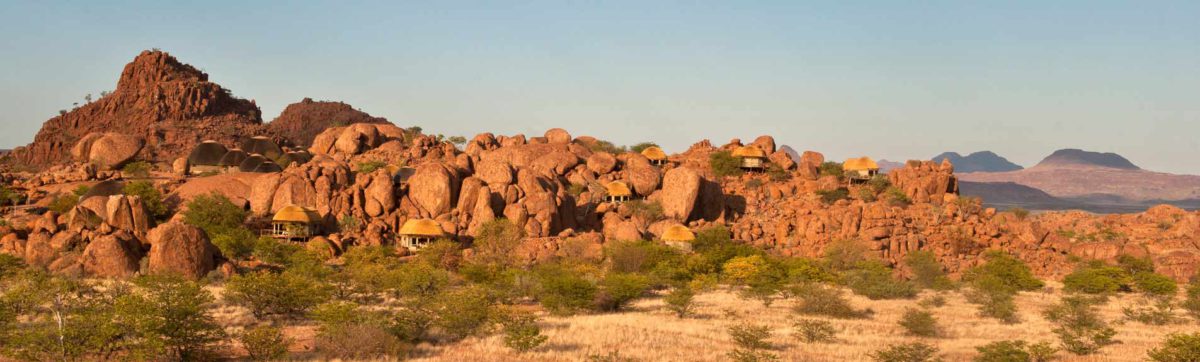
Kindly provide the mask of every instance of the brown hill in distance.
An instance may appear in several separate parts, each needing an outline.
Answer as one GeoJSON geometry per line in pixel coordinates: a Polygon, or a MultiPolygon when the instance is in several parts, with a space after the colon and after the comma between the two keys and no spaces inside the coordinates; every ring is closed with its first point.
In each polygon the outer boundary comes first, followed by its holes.
{"type": "Polygon", "coordinates": [[[1034,167],[1049,168],[1093,168],[1097,167],[1127,170],[1140,170],[1140,168],[1125,158],[1115,153],[1107,153],[1093,152],[1076,149],[1062,149],[1054,152],[1045,158],[1034,167]]]}
{"type": "Polygon", "coordinates": [[[259,107],[252,101],[233,97],[230,91],[208,80],[208,75],[190,65],[182,63],[167,53],[155,50],[142,52],[133,61],[126,65],[113,92],[99,99],[47,120],[29,145],[13,149],[11,160],[28,167],[39,168],[69,161],[71,147],[87,134],[95,132],[119,132],[144,138],[146,145],[139,158],[155,160],[169,160],[184,154],[195,144],[207,138],[232,143],[239,137],[264,134],[259,107]]]}
{"type": "Polygon", "coordinates": [[[354,108],[350,105],[342,102],[322,101],[314,101],[310,98],[304,98],[301,102],[289,104],[279,116],[266,126],[276,134],[285,138],[300,146],[309,146],[317,135],[327,128],[358,123],[391,124],[385,118],[372,116],[354,108]]]}
{"type": "Polygon", "coordinates": [[[932,158],[933,161],[939,162],[944,159],[949,159],[955,166],[955,170],[960,173],[975,172],[999,172],[1016,171],[1024,168],[990,151],[979,151],[963,156],[955,152],[945,152],[932,158]]]}

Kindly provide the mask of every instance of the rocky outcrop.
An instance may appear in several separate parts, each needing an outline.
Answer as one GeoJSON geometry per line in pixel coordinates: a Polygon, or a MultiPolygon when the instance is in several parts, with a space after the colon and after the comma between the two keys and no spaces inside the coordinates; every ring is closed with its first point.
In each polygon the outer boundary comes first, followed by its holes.
{"type": "Polygon", "coordinates": [[[178,222],[171,222],[159,226],[151,230],[147,238],[150,244],[150,250],[148,256],[148,271],[154,273],[176,273],[192,279],[199,279],[216,269],[219,253],[216,248],[209,240],[204,231],[196,227],[178,222]]]}
{"type": "Polygon", "coordinates": [[[296,145],[304,147],[310,146],[317,135],[329,128],[361,123],[378,124],[391,124],[385,118],[372,116],[354,108],[348,104],[340,102],[322,101],[315,101],[310,98],[304,98],[302,101],[288,105],[279,116],[267,124],[267,128],[296,145]]]}
{"type": "MultiPolygon", "coordinates": [[[[213,139],[231,144],[239,138],[267,133],[261,125],[260,111],[254,102],[232,97],[231,92],[208,80],[208,75],[160,51],[144,51],[124,68],[116,87],[112,93],[48,120],[29,145],[15,149],[9,154],[11,161],[32,167],[41,168],[70,161],[71,150],[90,133],[118,132],[144,140],[145,144],[138,157],[150,160],[169,161],[186,154],[194,145],[205,139],[213,139]]],[[[131,153],[127,144],[117,144],[124,154],[131,153]]],[[[95,143],[90,147],[82,147],[91,159],[95,143]]],[[[104,159],[105,163],[113,163],[111,159],[104,159]]]]}
{"type": "Polygon", "coordinates": [[[702,186],[702,177],[694,170],[685,166],[667,171],[663,179],[663,185],[661,199],[664,214],[669,217],[681,222],[687,222],[694,209],[702,186]]]}
{"type": "Polygon", "coordinates": [[[106,170],[116,169],[135,158],[144,146],[146,142],[140,137],[116,133],[90,133],[76,143],[71,152],[73,157],[78,161],[91,164],[106,170]]]}
{"type": "Polygon", "coordinates": [[[356,155],[392,141],[405,142],[405,130],[390,124],[380,124],[358,123],[343,127],[335,127],[326,129],[315,137],[309,150],[313,155],[330,155],[334,154],[351,155],[356,155]]]}

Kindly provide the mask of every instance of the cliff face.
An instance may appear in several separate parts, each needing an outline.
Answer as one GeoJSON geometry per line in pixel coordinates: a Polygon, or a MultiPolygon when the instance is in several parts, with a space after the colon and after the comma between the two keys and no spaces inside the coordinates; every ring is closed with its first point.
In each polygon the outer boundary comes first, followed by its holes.
{"type": "Polygon", "coordinates": [[[12,150],[12,160],[31,167],[40,168],[69,161],[71,148],[85,135],[95,132],[118,132],[143,137],[147,143],[139,158],[153,160],[169,160],[184,154],[195,144],[205,139],[215,139],[229,143],[238,138],[262,134],[267,131],[261,124],[260,111],[254,102],[233,97],[230,91],[208,80],[208,75],[162,51],[144,51],[124,68],[115,90],[107,96],[46,121],[31,144],[12,150]]]}
{"type": "Polygon", "coordinates": [[[325,101],[314,101],[308,97],[299,102],[291,104],[274,120],[267,125],[270,130],[299,146],[309,146],[317,135],[328,128],[348,125],[356,123],[391,124],[385,118],[372,116],[356,109],[346,103],[325,101]]]}

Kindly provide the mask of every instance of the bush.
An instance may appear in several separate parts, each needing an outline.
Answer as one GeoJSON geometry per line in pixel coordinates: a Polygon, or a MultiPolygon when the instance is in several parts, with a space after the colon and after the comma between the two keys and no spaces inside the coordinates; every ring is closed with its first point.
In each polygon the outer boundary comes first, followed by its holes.
{"type": "Polygon", "coordinates": [[[919,301],[918,305],[928,308],[933,308],[945,306],[946,302],[945,296],[941,294],[935,294],[919,301]]]}
{"type": "Polygon", "coordinates": [[[549,338],[541,334],[541,329],[537,324],[537,317],[528,313],[509,313],[502,323],[503,327],[504,341],[506,346],[520,352],[527,352],[543,344],[549,338]]]}
{"type": "Polygon", "coordinates": [[[994,342],[975,348],[980,354],[974,358],[974,362],[1043,362],[1052,360],[1056,349],[1045,342],[1029,345],[1025,341],[1017,340],[1007,340],[994,342]]]}
{"type": "Polygon", "coordinates": [[[878,261],[866,261],[859,263],[857,268],[846,273],[845,278],[846,285],[857,294],[862,295],[872,300],[887,299],[914,298],[918,291],[911,282],[894,279],[890,269],[878,261]]]}
{"type": "Polygon", "coordinates": [[[1135,321],[1150,325],[1165,325],[1170,324],[1176,321],[1173,304],[1170,297],[1148,297],[1146,303],[1123,308],[1123,313],[1127,320],[1135,321]]]}
{"type": "Polygon", "coordinates": [[[511,266],[516,263],[514,252],[523,240],[524,234],[522,229],[507,219],[499,218],[485,223],[481,226],[473,245],[474,254],[473,258],[476,262],[484,264],[494,264],[506,266],[511,266]]]}
{"type": "Polygon", "coordinates": [[[1181,306],[1195,318],[1200,320],[1200,278],[1195,278],[1189,285],[1187,289],[1185,298],[1181,306]]]}
{"type": "Polygon", "coordinates": [[[845,188],[839,188],[832,190],[820,190],[816,191],[816,193],[824,204],[833,204],[840,200],[849,199],[849,190],[845,188]]]}
{"type": "Polygon", "coordinates": [[[878,362],[938,362],[943,360],[938,355],[939,349],[931,345],[918,342],[896,345],[870,353],[871,358],[878,362]]]}
{"type": "Polygon", "coordinates": [[[144,178],[149,177],[152,167],[147,161],[137,161],[131,162],[123,166],[122,173],[125,177],[129,177],[144,178]]]}
{"type": "Polygon", "coordinates": [[[280,329],[268,326],[259,326],[247,330],[240,335],[238,339],[239,341],[247,351],[251,360],[258,361],[267,361],[280,359],[286,355],[288,350],[288,345],[291,343],[290,339],[284,337],[280,329]]]}
{"type": "Polygon", "coordinates": [[[908,334],[916,336],[927,337],[937,337],[940,333],[940,329],[936,321],[931,312],[911,308],[906,310],[898,324],[906,329],[908,334]]]}
{"type": "Polygon", "coordinates": [[[1013,207],[1005,211],[1012,214],[1018,220],[1024,220],[1030,215],[1030,211],[1026,209],[1019,207],[1013,207]]]}
{"type": "Polygon", "coordinates": [[[741,161],[735,157],[728,151],[718,151],[709,155],[709,164],[710,168],[717,177],[740,176],[743,172],[741,168],[741,161]]]}
{"type": "Polygon", "coordinates": [[[834,176],[840,179],[844,176],[844,171],[841,163],[834,162],[830,161],[826,161],[819,166],[819,174],[823,176],[834,176]]]}
{"type": "Polygon", "coordinates": [[[656,143],[650,142],[641,142],[629,147],[631,151],[636,153],[640,153],[646,149],[652,147],[660,147],[656,143]]]}
{"type": "Polygon", "coordinates": [[[942,264],[938,262],[934,254],[929,251],[921,250],[909,253],[904,260],[905,265],[910,269],[913,275],[912,281],[919,287],[926,289],[943,290],[951,289],[953,285],[949,278],[945,274],[942,264]]]}
{"type": "Polygon", "coordinates": [[[1200,333],[1192,333],[1190,334],[1178,333],[1168,335],[1161,346],[1153,349],[1148,352],[1148,356],[1152,361],[1161,362],[1189,362],[1200,361],[1200,333]]]}
{"type": "Polygon", "coordinates": [[[569,315],[588,308],[593,304],[598,288],[594,283],[584,278],[581,273],[560,266],[550,265],[545,265],[537,267],[535,274],[538,280],[538,287],[536,293],[537,300],[551,313],[559,315],[569,315]]]}
{"type": "Polygon", "coordinates": [[[1133,274],[1133,279],[1136,289],[1141,292],[1152,296],[1161,297],[1172,297],[1177,293],[1178,287],[1174,279],[1157,273],[1144,271],[1140,271],[1133,274]]]}
{"type": "Polygon", "coordinates": [[[891,187],[887,189],[888,200],[890,204],[896,206],[906,206],[911,204],[911,200],[904,191],[896,187],[891,187]]]}
{"type": "Polygon", "coordinates": [[[224,332],[210,314],[209,307],[214,301],[212,295],[198,283],[189,281],[178,275],[155,274],[141,276],[133,281],[139,291],[121,296],[116,300],[117,320],[121,320],[124,325],[125,338],[137,344],[135,354],[144,358],[160,358],[167,355],[179,360],[195,360],[208,358],[209,349],[216,343],[224,339],[224,332]]]}
{"type": "Polygon", "coordinates": [[[1087,355],[1097,352],[1100,348],[1113,343],[1112,338],[1116,333],[1099,315],[1095,309],[1096,299],[1080,296],[1069,296],[1062,299],[1060,303],[1047,309],[1044,314],[1047,319],[1057,325],[1051,330],[1059,337],[1064,349],[1078,355],[1087,355]]]}
{"type": "Polygon", "coordinates": [[[833,325],[829,321],[810,319],[802,319],[794,322],[795,333],[796,337],[803,342],[808,343],[831,343],[836,341],[836,335],[837,331],[833,325]]]}
{"type": "Polygon", "coordinates": [[[695,294],[690,286],[685,284],[674,288],[672,291],[665,296],[664,300],[667,309],[675,313],[677,317],[684,318],[691,314],[694,307],[693,303],[695,294]]]}
{"type": "Polygon", "coordinates": [[[483,289],[476,287],[468,287],[451,290],[443,293],[437,297],[434,306],[436,316],[432,325],[452,340],[459,340],[480,333],[484,328],[492,315],[492,308],[493,302],[483,289]]]}
{"type": "Polygon", "coordinates": [[[222,232],[227,229],[237,228],[241,227],[246,218],[247,214],[245,210],[231,202],[228,198],[221,194],[215,192],[208,195],[198,195],[188,202],[186,210],[183,214],[185,223],[195,226],[204,230],[210,235],[222,232]]]}
{"type": "Polygon", "coordinates": [[[1074,272],[1063,277],[1063,290],[1072,293],[1099,294],[1110,294],[1120,291],[1129,291],[1133,280],[1126,270],[1115,266],[1108,266],[1098,261],[1081,264],[1074,272]]]}
{"type": "Polygon", "coordinates": [[[801,300],[794,306],[795,313],[810,315],[821,315],[836,318],[846,319],[863,318],[870,316],[873,312],[869,310],[855,310],[841,290],[829,287],[821,284],[811,283],[793,286],[790,293],[801,300]]]}
{"type": "Polygon", "coordinates": [[[862,262],[868,260],[866,255],[869,251],[865,243],[856,239],[839,239],[833,241],[827,245],[824,253],[824,257],[830,269],[836,272],[841,272],[853,269],[862,262]]]}
{"type": "Polygon", "coordinates": [[[283,242],[267,237],[262,237],[255,239],[251,253],[257,260],[267,263],[276,264],[285,264],[295,254],[303,250],[303,246],[288,242],[283,242]]]}
{"type": "Polygon", "coordinates": [[[210,235],[212,244],[217,247],[222,255],[230,259],[243,259],[251,255],[255,249],[260,238],[250,230],[243,228],[236,228],[234,229],[229,229],[224,232],[210,235]]]}
{"type": "Polygon", "coordinates": [[[256,318],[263,318],[270,315],[276,315],[288,317],[297,317],[329,298],[329,288],[320,282],[286,272],[278,274],[267,272],[260,272],[242,275],[232,276],[227,283],[224,298],[228,303],[248,307],[256,318]]]}
{"type": "Polygon", "coordinates": [[[50,210],[60,215],[66,214],[72,210],[79,203],[79,195],[71,194],[67,194],[65,195],[60,195],[53,198],[47,207],[50,210]]]}
{"type": "Polygon", "coordinates": [[[416,259],[418,262],[433,266],[444,270],[453,271],[458,269],[462,262],[463,257],[462,252],[462,245],[456,242],[443,238],[437,240],[418,251],[416,259]]]}
{"type": "Polygon", "coordinates": [[[1044,283],[1035,277],[1029,267],[1018,259],[1004,252],[995,251],[984,253],[985,263],[967,270],[961,279],[977,289],[985,289],[990,292],[994,292],[1015,294],[1020,291],[1033,291],[1043,287],[1044,283]]]}
{"type": "Polygon", "coordinates": [[[356,172],[366,174],[371,173],[388,165],[382,161],[373,160],[371,161],[361,162],[357,163],[356,172]]]}
{"type": "Polygon", "coordinates": [[[601,288],[596,298],[596,309],[603,311],[610,311],[614,312],[619,311],[626,307],[631,302],[645,293],[650,288],[650,282],[648,278],[639,274],[627,273],[608,273],[600,283],[601,288]]]}
{"type": "Polygon", "coordinates": [[[314,347],[324,357],[330,359],[347,359],[351,360],[366,359],[373,359],[381,357],[403,357],[411,347],[392,335],[383,327],[371,324],[354,324],[322,332],[316,336],[314,347]]]}
{"type": "Polygon", "coordinates": [[[968,301],[979,305],[979,316],[994,318],[1006,324],[1011,324],[1019,322],[1016,305],[1014,300],[1015,294],[1011,292],[1007,292],[1003,287],[997,287],[977,286],[971,290],[965,295],[968,301]]]}
{"type": "Polygon", "coordinates": [[[630,211],[633,216],[649,222],[653,222],[661,220],[664,218],[663,210],[661,205],[658,201],[633,200],[623,203],[630,211]]]}
{"type": "Polygon", "coordinates": [[[736,361],[763,361],[778,360],[777,356],[765,351],[773,347],[767,340],[772,335],[769,327],[762,325],[757,325],[745,323],[728,327],[728,332],[737,347],[727,355],[732,359],[736,361]]]}
{"type": "Polygon", "coordinates": [[[780,182],[786,181],[791,179],[792,175],[788,170],[785,170],[782,166],[772,163],[767,166],[766,171],[767,176],[771,181],[780,182]]]}

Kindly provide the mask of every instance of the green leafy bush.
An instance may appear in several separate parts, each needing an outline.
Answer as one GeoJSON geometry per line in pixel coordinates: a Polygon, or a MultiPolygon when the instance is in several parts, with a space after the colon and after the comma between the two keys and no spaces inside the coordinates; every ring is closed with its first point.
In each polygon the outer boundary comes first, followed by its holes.
{"type": "Polygon", "coordinates": [[[985,263],[967,270],[964,274],[962,280],[977,288],[982,288],[1004,293],[1015,293],[1021,291],[1032,291],[1044,287],[1044,283],[1035,277],[1029,267],[1018,259],[1004,252],[995,251],[984,253],[985,263]]]}
{"type": "Polygon", "coordinates": [[[815,283],[798,284],[790,289],[790,293],[801,300],[793,307],[796,313],[808,315],[818,315],[846,319],[865,318],[874,313],[870,310],[857,310],[852,307],[849,300],[844,295],[842,290],[815,283]]]}
{"type": "Polygon", "coordinates": [[[849,198],[849,190],[845,188],[839,188],[832,190],[819,190],[815,192],[819,197],[823,203],[828,204],[833,204],[840,200],[845,200],[849,198]]]}
{"type": "Polygon", "coordinates": [[[295,317],[304,315],[307,311],[328,299],[330,292],[329,287],[320,282],[286,272],[282,273],[259,272],[240,275],[236,275],[230,278],[226,285],[225,300],[231,304],[245,306],[258,318],[263,318],[270,315],[276,315],[288,317],[295,317]]]}
{"type": "Polygon", "coordinates": [[[826,161],[819,166],[819,174],[823,176],[834,176],[840,179],[844,176],[844,171],[841,163],[834,162],[830,161],[826,161]]]}
{"type": "Polygon", "coordinates": [[[376,359],[383,357],[402,357],[406,356],[411,347],[392,334],[385,328],[374,324],[353,324],[342,327],[318,333],[314,343],[314,349],[327,359],[363,360],[376,359]]]}
{"type": "Polygon", "coordinates": [[[147,161],[137,161],[128,163],[122,167],[122,174],[126,177],[144,178],[149,177],[152,167],[147,161]]]}
{"type": "Polygon", "coordinates": [[[771,181],[780,182],[790,180],[792,176],[791,172],[787,171],[782,166],[772,163],[767,166],[766,171],[765,171],[768,177],[771,181]]]}
{"type": "Polygon", "coordinates": [[[1171,298],[1169,297],[1147,297],[1145,303],[1141,303],[1135,306],[1129,306],[1122,309],[1126,319],[1139,322],[1150,325],[1165,325],[1173,323],[1177,320],[1171,298]]]}
{"type": "Polygon", "coordinates": [[[844,280],[846,285],[857,294],[864,296],[873,300],[911,298],[915,297],[918,291],[916,287],[910,282],[893,278],[891,270],[881,262],[872,260],[859,263],[857,267],[845,273],[844,280]]]}
{"type": "Polygon", "coordinates": [[[509,312],[502,323],[505,345],[519,352],[527,352],[543,344],[549,337],[541,334],[541,329],[538,325],[536,316],[529,313],[523,313],[509,312]]]}
{"type": "Polygon", "coordinates": [[[917,342],[895,345],[869,353],[873,360],[877,362],[938,362],[943,360],[938,355],[939,349],[931,345],[917,342]]]}
{"type": "Polygon", "coordinates": [[[793,324],[796,337],[801,341],[807,343],[831,343],[836,341],[836,336],[837,330],[830,322],[822,320],[808,319],[800,319],[793,324]]]}
{"type": "Polygon", "coordinates": [[[473,245],[474,254],[473,258],[477,263],[510,266],[517,264],[514,251],[523,242],[524,234],[522,229],[507,219],[499,218],[485,223],[481,226],[473,245]]]}
{"type": "Polygon", "coordinates": [[[211,347],[225,338],[223,330],[209,313],[209,309],[214,300],[211,294],[198,283],[189,281],[178,275],[157,274],[141,276],[133,280],[136,290],[115,300],[117,315],[115,319],[122,321],[125,337],[136,344],[130,357],[147,359],[152,358],[157,359],[166,356],[179,360],[197,360],[210,358],[211,347]]]}
{"type": "Polygon", "coordinates": [[[1131,290],[1132,278],[1126,270],[1119,267],[1106,265],[1098,261],[1081,264],[1076,270],[1063,278],[1063,291],[1074,293],[1097,294],[1110,294],[1118,292],[1131,290]]]}
{"type": "Polygon", "coordinates": [[[1186,291],[1185,298],[1181,305],[1193,317],[1200,320],[1200,276],[1193,278],[1186,291]]]}
{"type": "Polygon", "coordinates": [[[600,289],[596,298],[596,309],[603,311],[619,311],[628,306],[629,303],[643,295],[651,286],[648,278],[639,274],[629,273],[608,273],[600,282],[600,289]]]}
{"type": "Polygon", "coordinates": [[[222,194],[214,193],[206,195],[198,195],[188,202],[186,209],[183,213],[185,223],[202,229],[210,236],[223,233],[231,229],[241,228],[246,218],[247,212],[235,204],[222,194]]]}
{"type": "Polygon", "coordinates": [[[1046,319],[1056,324],[1052,331],[1059,336],[1061,344],[1065,350],[1078,355],[1086,355],[1098,352],[1100,348],[1113,343],[1112,339],[1116,332],[1099,315],[1095,307],[1098,300],[1082,296],[1069,296],[1063,298],[1059,303],[1047,309],[1044,313],[1046,319]]]}
{"type": "Polygon", "coordinates": [[[940,294],[935,294],[919,301],[918,305],[928,308],[932,308],[941,307],[946,305],[946,300],[944,295],[940,294]]]}
{"type": "Polygon", "coordinates": [[[492,315],[493,301],[482,288],[474,287],[464,287],[450,290],[440,294],[435,300],[433,309],[436,315],[433,325],[440,332],[452,340],[458,340],[481,333],[487,325],[492,315]]]}
{"type": "Polygon", "coordinates": [[[771,335],[770,328],[764,325],[758,325],[746,323],[730,326],[727,331],[737,347],[727,355],[733,360],[738,361],[766,361],[777,360],[778,357],[768,352],[772,346],[767,340],[771,335]]]}
{"type": "Polygon", "coordinates": [[[911,200],[904,191],[896,187],[889,187],[886,192],[890,204],[896,206],[906,206],[911,204],[913,202],[911,200]]]}
{"type": "Polygon", "coordinates": [[[650,142],[641,142],[629,147],[631,152],[640,153],[646,149],[652,147],[660,147],[656,143],[650,142]]]}
{"type": "Polygon", "coordinates": [[[1046,342],[1040,342],[1032,345],[1022,340],[1006,340],[989,343],[975,348],[980,354],[974,358],[974,362],[1044,362],[1052,360],[1057,349],[1051,346],[1046,342]]]}
{"type": "Polygon", "coordinates": [[[357,163],[356,172],[364,174],[371,173],[375,171],[383,168],[387,166],[386,162],[374,160],[357,163]]]}
{"type": "Polygon", "coordinates": [[[653,222],[661,220],[664,218],[663,209],[660,203],[656,201],[636,200],[632,200],[624,203],[623,205],[628,208],[633,216],[649,222],[653,222]]]}
{"type": "Polygon", "coordinates": [[[910,308],[906,310],[898,324],[904,328],[908,334],[916,336],[927,337],[937,337],[940,333],[940,328],[931,312],[923,310],[910,308]]]}
{"type": "Polygon", "coordinates": [[[542,265],[535,269],[535,273],[538,283],[536,294],[537,300],[551,313],[561,315],[569,315],[588,308],[592,305],[599,288],[591,281],[587,279],[580,273],[574,270],[555,265],[542,265]]]}
{"type": "Polygon", "coordinates": [[[1007,210],[1006,211],[1012,214],[1018,220],[1024,220],[1030,215],[1030,211],[1026,209],[1018,207],[1014,207],[1007,210]]]}
{"type": "Polygon", "coordinates": [[[709,155],[709,166],[716,177],[738,176],[742,174],[741,161],[737,158],[732,156],[731,152],[725,151],[718,151],[709,155]]]}
{"type": "Polygon", "coordinates": [[[245,330],[239,337],[238,340],[247,351],[250,359],[256,361],[266,361],[279,360],[287,354],[287,349],[291,341],[285,337],[280,329],[268,326],[259,326],[245,330]]]}
{"type": "Polygon", "coordinates": [[[163,202],[163,197],[161,193],[154,184],[148,181],[134,181],[124,185],[123,189],[123,193],[129,196],[137,196],[141,201],[144,207],[151,217],[157,220],[163,220],[167,215],[168,210],[163,202]]]}
{"type": "Polygon", "coordinates": [[[1168,335],[1161,346],[1153,349],[1148,352],[1148,356],[1152,361],[1161,362],[1189,362],[1200,361],[1200,332],[1188,334],[1182,333],[1177,333],[1168,335]]]}
{"type": "Polygon", "coordinates": [[[678,318],[684,318],[691,314],[694,308],[694,298],[695,294],[690,286],[684,284],[676,287],[664,297],[664,301],[668,310],[672,311],[678,318]]]}
{"type": "Polygon", "coordinates": [[[926,289],[943,290],[951,289],[954,285],[947,276],[941,263],[937,261],[936,256],[930,251],[924,250],[920,250],[909,253],[904,260],[905,265],[909,268],[913,275],[912,281],[919,287],[926,289]]]}
{"type": "Polygon", "coordinates": [[[1161,297],[1171,297],[1178,293],[1178,287],[1174,279],[1157,273],[1145,271],[1140,271],[1133,274],[1134,285],[1138,291],[1149,295],[1161,297]]]}

